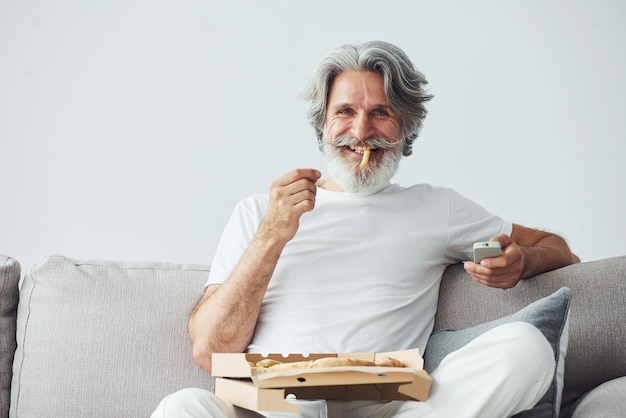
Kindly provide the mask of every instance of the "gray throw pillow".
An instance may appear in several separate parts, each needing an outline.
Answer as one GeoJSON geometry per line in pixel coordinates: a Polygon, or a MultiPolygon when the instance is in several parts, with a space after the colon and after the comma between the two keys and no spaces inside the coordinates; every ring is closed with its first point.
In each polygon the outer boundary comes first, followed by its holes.
{"type": "Polygon", "coordinates": [[[509,316],[496,320],[460,330],[442,330],[432,334],[424,353],[425,369],[430,373],[435,369],[446,355],[461,348],[481,334],[497,326],[512,322],[522,321],[532,324],[542,332],[554,350],[556,365],[554,381],[544,396],[532,409],[515,415],[516,418],[529,417],[535,418],[542,417],[558,417],[560,408],[563,385],[564,362],[568,341],[568,317],[572,294],[571,289],[563,287],[551,295],[532,303],[523,309],[509,316]]]}
{"type": "Polygon", "coordinates": [[[12,372],[13,359],[16,346],[16,319],[19,296],[18,285],[21,273],[20,265],[17,261],[4,255],[0,255],[0,417],[8,417],[9,409],[10,395],[12,372]]]}

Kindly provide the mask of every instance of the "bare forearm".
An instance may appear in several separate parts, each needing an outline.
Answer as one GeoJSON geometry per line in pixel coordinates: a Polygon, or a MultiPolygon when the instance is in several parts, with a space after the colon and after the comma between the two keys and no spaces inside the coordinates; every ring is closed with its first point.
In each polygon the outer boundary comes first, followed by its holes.
{"type": "Polygon", "coordinates": [[[261,233],[255,237],[230,276],[222,285],[209,287],[191,315],[189,322],[189,332],[192,340],[194,358],[202,367],[210,371],[211,356],[212,352],[241,352],[245,350],[253,335],[256,322],[265,292],[284,244],[268,237],[261,233]]]}
{"type": "Polygon", "coordinates": [[[522,279],[534,276],[543,272],[560,268],[580,261],[576,255],[572,253],[566,242],[560,237],[555,234],[547,234],[532,245],[520,245],[524,256],[523,269],[521,276],[522,279]]]}
{"type": "Polygon", "coordinates": [[[211,355],[215,352],[242,352],[251,341],[264,296],[283,248],[295,235],[299,226],[299,220],[303,213],[313,210],[317,188],[315,184],[321,175],[319,171],[312,169],[295,169],[283,175],[273,182],[270,188],[269,201],[264,220],[234,270],[222,285],[209,288],[190,316],[189,330],[193,345],[193,353],[195,361],[210,372],[211,355]]]}

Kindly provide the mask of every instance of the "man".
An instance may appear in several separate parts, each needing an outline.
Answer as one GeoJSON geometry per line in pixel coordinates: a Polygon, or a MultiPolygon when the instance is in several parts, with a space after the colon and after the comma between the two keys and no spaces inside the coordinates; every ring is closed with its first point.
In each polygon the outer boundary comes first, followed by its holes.
{"type": "MultiPolygon", "coordinates": [[[[491,239],[501,243],[503,255],[477,263],[464,262],[470,277],[487,286],[510,288],[523,278],[579,261],[559,236],[506,222],[451,190],[422,184],[406,188],[390,183],[402,156],[409,156],[426,112],[424,105],[431,97],[423,91],[426,80],[400,48],[384,42],[349,45],[333,51],[322,61],[304,96],[311,102],[309,115],[330,172],[325,180],[316,169],[295,169],[273,181],[268,196],[252,196],[238,204],[225,230],[216,253],[205,292],[190,316],[189,325],[195,361],[210,372],[212,352],[380,352],[414,348],[424,349],[433,326],[440,280],[447,265],[469,259],[473,242],[491,239]]],[[[428,402],[300,401],[304,416],[437,416],[508,416],[532,407],[548,388],[554,373],[554,355],[549,345],[537,328],[525,323],[513,323],[488,331],[463,348],[447,356],[432,373],[433,387],[428,402]]],[[[154,416],[190,416],[261,416],[232,406],[205,391],[188,389],[169,396],[161,403],[154,416]]]]}

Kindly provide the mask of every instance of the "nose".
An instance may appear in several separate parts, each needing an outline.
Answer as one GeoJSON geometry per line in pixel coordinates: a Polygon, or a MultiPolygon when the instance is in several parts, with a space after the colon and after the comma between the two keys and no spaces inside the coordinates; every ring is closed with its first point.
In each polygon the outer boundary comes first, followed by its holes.
{"type": "Polygon", "coordinates": [[[363,112],[358,114],[353,120],[351,130],[351,134],[355,137],[360,140],[364,140],[370,138],[374,133],[374,128],[371,119],[367,113],[363,112]]]}

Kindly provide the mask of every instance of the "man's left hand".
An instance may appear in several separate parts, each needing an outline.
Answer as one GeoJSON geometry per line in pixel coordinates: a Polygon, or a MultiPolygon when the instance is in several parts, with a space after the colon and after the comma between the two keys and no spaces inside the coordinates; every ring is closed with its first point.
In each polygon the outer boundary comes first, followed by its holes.
{"type": "Polygon", "coordinates": [[[479,264],[467,260],[464,264],[465,270],[470,274],[473,279],[482,284],[492,287],[504,289],[508,289],[513,287],[518,283],[522,276],[524,269],[524,254],[522,250],[509,236],[503,234],[490,239],[494,241],[500,242],[502,249],[502,256],[483,259],[479,264]]]}

